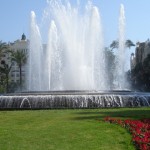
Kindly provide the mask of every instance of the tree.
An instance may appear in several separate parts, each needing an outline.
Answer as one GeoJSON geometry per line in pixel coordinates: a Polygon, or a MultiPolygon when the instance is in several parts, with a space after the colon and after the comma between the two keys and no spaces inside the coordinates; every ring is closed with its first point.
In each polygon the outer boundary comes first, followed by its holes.
{"type": "Polygon", "coordinates": [[[11,70],[11,64],[9,67],[9,65],[4,62],[6,61],[2,61],[0,69],[0,70],[1,84],[5,86],[6,84],[6,92],[8,92],[9,78],[9,74],[11,70]]]}
{"type": "MultiPolygon", "coordinates": [[[[112,50],[116,48],[116,50],[119,46],[119,42],[116,40],[114,40],[110,45],[110,47],[112,50]]],[[[130,49],[132,46],[136,46],[135,45],[132,41],[128,39],[127,41],[126,39],[125,46],[130,49]]]]}
{"type": "Polygon", "coordinates": [[[20,80],[20,88],[22,88],[22,66],[26,64],[27,60],[27,53],[25,51],[21,50],[18,50],[14,52],[13,51],[11,57],[12,61],[16,62],[19,68],[20,80]]]}
{"type": "Polygon", "coordinates": [[[116,40],[114,40],[110,45],[110,47],[112,50],[119,47],[119,42],[116,40]]]}
{"type": "Polygon", "coordinates": [[[134,47],[135,45],[132,41],[128,39],[129,40],[126,40],[125,46],[130,49],[133,45],[134,47]]]}
{"type": "Polygon", "coordinates": [[[145,61],[136,64],[136,65],[131,72],[132,79],[133,81],[133,85],[136,89],[144,91],[150,91],[150,54],[143,60],[145,61]]]}
{"type": "Polygon", "coordinates": [[[4,42],[0,41],[0,87],[1,93],[3,91],[4,93],[5,87],[5,82],[6,84],[6,92],[8,89],[8,74],[10,74],[6,72],[8,72],[7,68],[8,70],[7,66],[8,67],[5,63],[6,62],[2,59],[4,56],[8,51],[8,45],[4,42]]]}
{"type": "Polygon", "coordinates": [[[0,61],[3,55],[6,51],[8,49],[8,45],[4,42],[0,41],[0,61]]]}
{"type": "Polygon", "coordinates": [[[105,62],[106,66],[107,80],[108,84],[110,87],[110,89],[114,89],[113,88],[114,84],[113,86],[114,81],[113,83],[114,79],[114,75],[115,67],[115,56],[113,52],[113,51],[108,48],[105,48],[105,52],[104,50],[105,54],[105,62]]]}

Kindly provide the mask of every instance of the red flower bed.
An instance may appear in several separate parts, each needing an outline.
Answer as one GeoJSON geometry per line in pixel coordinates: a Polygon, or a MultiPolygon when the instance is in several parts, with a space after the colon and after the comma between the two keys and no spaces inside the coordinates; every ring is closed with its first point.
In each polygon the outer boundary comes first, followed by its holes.
{"type": "Polygon", "coordinates": [[[123,127],[128,129],[132,135],[132,139],[137,148],[137,149],[144,150],[150,150],[150,119],[136,120],[123,120],[125,121],[118,119],[109,117],[105,117],[104,120],[105,121],[111,123],[117,124],[122,126],[123,127]]]}

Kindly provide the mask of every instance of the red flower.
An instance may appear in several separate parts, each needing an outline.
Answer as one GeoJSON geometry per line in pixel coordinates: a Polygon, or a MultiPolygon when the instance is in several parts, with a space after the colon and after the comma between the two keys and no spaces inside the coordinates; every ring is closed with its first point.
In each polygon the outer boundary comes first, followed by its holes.
{"type": "Polygon", "coordinates": [[[103,120],[111,123],[114,123],[122,126],[128,129],[132,135],[132,140],[139,149],[140,147],[140,150],[150,150],[150,119],[136,120],[126,120],[122,121],[122,120],[109,117],[107,117],[103,120]]]}

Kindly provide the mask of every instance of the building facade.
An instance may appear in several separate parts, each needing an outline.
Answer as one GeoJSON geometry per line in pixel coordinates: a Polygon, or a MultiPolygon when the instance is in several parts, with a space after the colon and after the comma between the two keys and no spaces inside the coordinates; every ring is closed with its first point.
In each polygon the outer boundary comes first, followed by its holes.
{"type": "MultiPolygon", "coordinates": [[[[10,52],[22,51],[28,55],[29,51],[29,40],[27,40],[25,35],[23,34],[22,33],[21,39],[19,39],[11,43],[8,43],[8,47],[7,51],[8,51],[7,53],[3,53],[3,54],[0,61],[0,65],[2,68],[6,67],[10,68],[9,77],[9,83],[19,83],[20,79],[20,75],[19,68],[16,62],[14,61],[12,61],[11,56],[12,53],[10,52]]],[[[27,78],[27,65],[23,65],[22,68],[22,80],[24,84],[25,81],[26,76],[27,78]]],[[[0,76],[1,81],[3,78],[3,76],[0,76]]]]}
{"type": "Polygon", "coordinates": [[[147,54],[150,54],[150,43],[149,39],[145,42],[140,42],[142,43],[138,42],[137,42],[135,51],[135,55],[133,52],[131,55],[130,63],[131,65],[131,71],[137,64],[142,63],[143,63],[145,58],[149,55],[147,54]]]}
{"type": "MultiPolygon", "coordinates": [[[[23,34],[20,40],[17,40],[10,44],[10,47],[9,45],[10,50],[14,52],[19,51],[23,51],[24,53],[28,54],[29,48],[29,40],[27,40],[25,35],[23,34]]],[[[12,62],[12,66],[10,76],[11,82],[19,82],[20,76],[19,72],[19,68],[16,62],[12,62]]],[[[26,75],[27,77],[26,73],[27,73],[26,69],[27,71],[27,65],[23,65],[25,66],[22,66],[22,79],[24,82],[26,75]]]]}

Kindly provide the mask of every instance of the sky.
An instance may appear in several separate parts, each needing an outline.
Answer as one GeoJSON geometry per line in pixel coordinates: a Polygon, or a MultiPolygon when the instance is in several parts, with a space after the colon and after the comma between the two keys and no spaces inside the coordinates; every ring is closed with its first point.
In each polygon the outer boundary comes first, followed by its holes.
{"type": "MultiPolygon", "coordinates": [[[[99,9],[102,21],[104,39],[105,43],[105,46],[109,46],[114,39],[115,41],[118,37],[118,25],[120,5],[123,4],[125,9],[126,25],[125,31],[126,35],[126,39],[130,39],[131,40],[135,43],[138,41],[143,42],[150,38],[150,0],[92,0],[94,5],[96,5],[99,9]]],[[[39,24],[42,19],[43,12],[46,7],[47,7],[47,3],[46,0],[1,0],[0,9],[0,39],[4,42],[12,42],[16,40],[21,38],[22,33],[25,33],[26,36],[29,37],[29,32],[30,12],[34,11],[37,17],[37,21],[39,24]]],[[[85,4],[86,0],[80,0],[81,5],[85,4]]],[[[70,2],[74,4],[77,0],[70,0],[70,2]]],[[[133,48],[132,50],[129,51],[133,51],[133,48]]]]}

